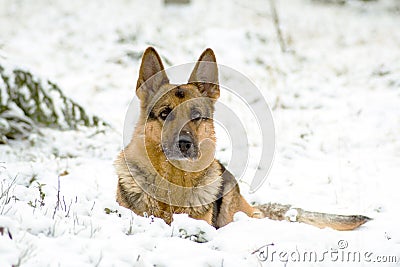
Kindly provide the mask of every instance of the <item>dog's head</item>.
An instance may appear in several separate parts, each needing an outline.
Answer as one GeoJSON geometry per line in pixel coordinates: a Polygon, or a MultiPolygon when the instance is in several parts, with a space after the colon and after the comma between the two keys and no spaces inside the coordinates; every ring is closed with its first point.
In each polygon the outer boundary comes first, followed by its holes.
{"type": "Polygon", "coordinates": [[[145,52],[142,59],[136,91],[141,103],[141,119],[144,126],[144,133],[146,149],[149,154],[150,158],[154,158],[156,153],[161,154],[166,160],[182,166],[182,164],[193,164],[194,169],[203,168],[214,159],[215,145],[215,136],[213,120],[214,105],[220,94],[218,82],[218,70],[214,53],[210,48],[204,51],[197,62],[186,84],[170,84],[169,79],[165,71],[160,57],[154,49],[150,47],[145,52]]]}

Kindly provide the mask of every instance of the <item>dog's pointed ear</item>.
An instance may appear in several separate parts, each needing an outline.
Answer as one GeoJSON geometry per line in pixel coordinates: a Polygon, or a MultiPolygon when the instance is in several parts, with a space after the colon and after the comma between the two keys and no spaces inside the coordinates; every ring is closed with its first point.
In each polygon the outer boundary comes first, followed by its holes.
{"type": "Polygon", "coordinates": [[[200,91],[203,95],[211,98],[217,100],[220,94],[218,76],[218,68],[215,55],[212,49],[207,48],[201,55],[196,64],[191,74],[189,79],[189,83],[193,83],[197,85],[200,91]]]}
{"type": "Polygon", "coordinates": [[[143,55],[137,83],[136,92],[137,95],[141,101],[146,101],[164,84],[169,83],[169,80],[164,69],[162,62],[160,57],[156,51],[153,47],[148,47],[145,51],[143,55]]]}

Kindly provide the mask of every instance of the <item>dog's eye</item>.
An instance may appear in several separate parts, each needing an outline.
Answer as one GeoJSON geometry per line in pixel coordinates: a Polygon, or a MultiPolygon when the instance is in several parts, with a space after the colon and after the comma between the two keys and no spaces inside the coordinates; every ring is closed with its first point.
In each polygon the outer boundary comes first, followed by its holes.
{"type": "Polygon", "coordinates": [[[163,109],[160,113],[159,116],[162,120],[166,120],[166,119],[172,110],[170,109],[172,108],[167,108],[163,109]]]}

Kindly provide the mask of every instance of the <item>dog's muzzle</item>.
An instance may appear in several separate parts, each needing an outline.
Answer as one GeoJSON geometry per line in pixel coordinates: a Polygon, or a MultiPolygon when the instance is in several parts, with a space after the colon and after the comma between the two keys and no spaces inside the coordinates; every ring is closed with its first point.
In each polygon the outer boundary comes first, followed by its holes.
{"type": "Polygon", "coordinates": [[[197,150],[195,145],[193,141],[193,139],[190,135],[184,134],[186,135],[180,135],[177,144],[177,146],[181,155],[185,158],[193,159],[197,158],[197,150]]]}
{"type": "Polygon", "coordinates": [[[183,133],[185,134],[180,134],[171,145],[163,145],[163,151],[167,158],[171,160],[180,160],[187,159],[194,160],[198,158],[198,149],[196,144],[193,138],[189,134],[183,133]]]}

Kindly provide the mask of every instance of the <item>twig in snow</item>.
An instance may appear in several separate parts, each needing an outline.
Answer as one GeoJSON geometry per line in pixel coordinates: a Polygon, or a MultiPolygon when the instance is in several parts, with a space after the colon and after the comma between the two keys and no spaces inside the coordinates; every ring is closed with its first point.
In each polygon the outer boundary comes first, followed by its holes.
{"type": "Polygon", "coordinates": [[[91,206],[91,210],[92,212],[96,203],[96,201],[94,201],[92,207],[91,206]]]}
{"type": "Polygon", "coordinates": [[[9,183],[9,185],[4,188],[3,183],[1,185],[1,190],[0,201],[4,196],[7,200],[8,199],[9,191],[10,191],[12,186],[15,185],[17,177],[16,175],[13,180],[9,183]]]}
{"type": "Polygon", "coordinates": [[[69,217],[69,215],[72,203],[72,199],[70,203],[71,204],[69,204],[67,212],[65,216],[65,217],[69,217]]]}
{"type": "Polygon", "coordinates": [[[10,196],[10,191],[12,188],[16,183],[17,176],[15,176],[13,180],[6,186],[5,186],[3,182],[1,182],[0,195],[0,215],[2,215],[6,214],[11,210],[12,206],[10,205],[6,211],[6,206],[10,203],[13,196],[10,196]]]}
{"type": "MultiPolygon", "coordinates": [[[[64,210],[66,213],[67,209],[65,200],[65,196],[63,196],[62,200],[63,199],[64,210]]],[[[62,207],[62,206],[61,205],[61,207],[62,207]]]]}
{"type": "Polygon", "coordinates": [[[271,11],[273,20],[277,35],[281,50],[283,53],[287,52],[287,47],[281,31],[279,17],[276,9],[275,0],[269,0],[270,6],[271,11]]]}
{"type": "Polygon", "coordinates": [[[101,250],[100,253],[99,257],[97,261],[94,265],[96,267],[100,266],[100,264],[103,258],[103,254],[101,250]]]}
{"type": "Polygon", "coordinates": [[[58,176],[58,183],[57,196],[57,200],[53,215],[52,219],[53,218],[54,219],[56,213],[60,206],[61,201],[60,200],[60,176],[58,176]]]}
{"type": "Polygon", "coordinates": [[[29,259],[33,257],[34,257],[35,252],[35,248],[33,244],[29,242],[30,243],[19,243],[21,244],[25,244],[25,247],[19,249],[20,253],[18,257],[18,262],[14,265],[11,266],[15,267],[19,267],[23,265],[29,259]]]}

